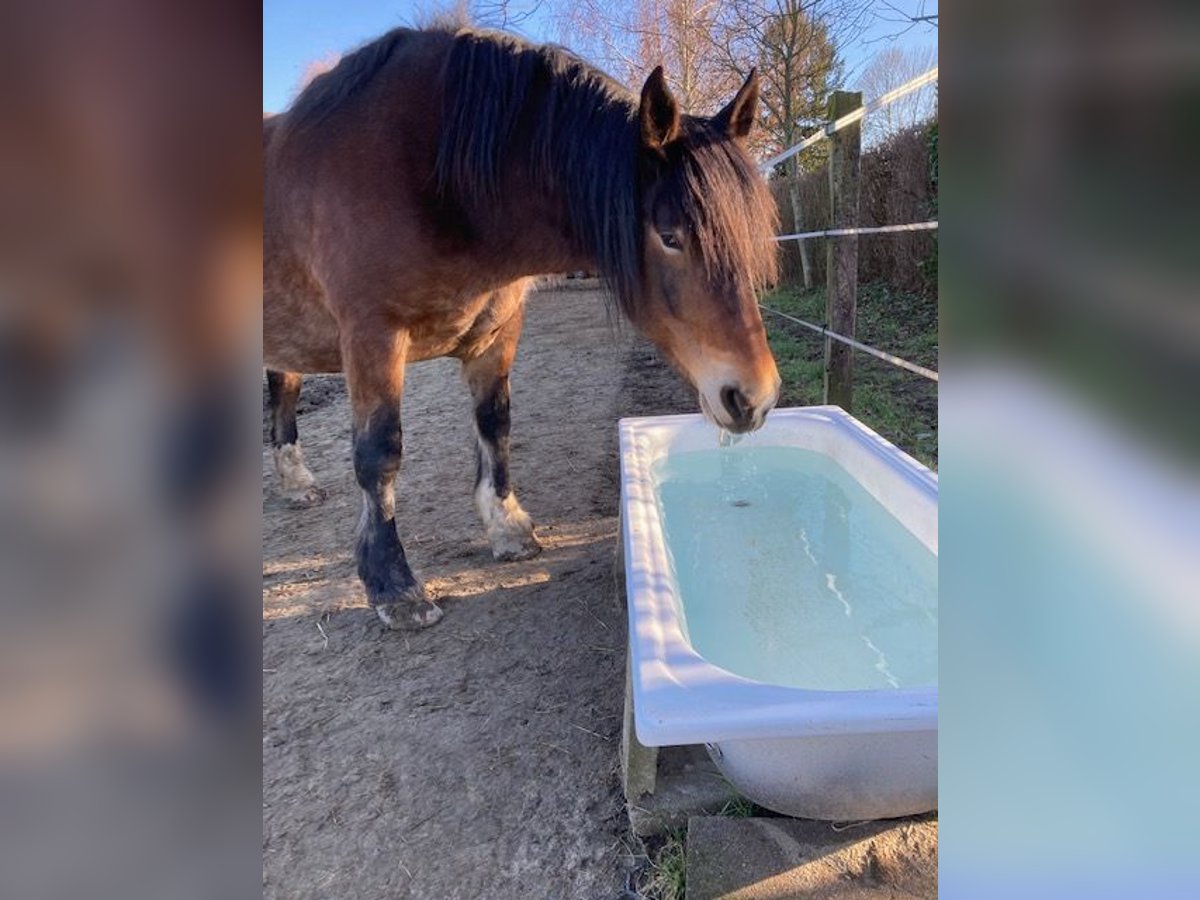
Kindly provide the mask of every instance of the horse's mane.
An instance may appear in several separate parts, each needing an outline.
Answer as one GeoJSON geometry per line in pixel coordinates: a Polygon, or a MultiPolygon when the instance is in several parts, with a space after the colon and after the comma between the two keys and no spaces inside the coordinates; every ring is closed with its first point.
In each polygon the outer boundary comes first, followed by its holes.
{"type": "MultiPolygon", "coordinates": [[[[501,33],[464,29],[454,32],[443,68],[443,123],[438,145],[435,175],[439,189],[467,209],[481,214],[494,207],[506,166],[523,165],[534,184],[563,195],[579,248],[594,258],[626,314],[632,313],[641,291],[643,235],[640,212],[637,101],[623,86],[565,49],[552,45],[537,46],[501,33]],[[519,145],[511,142],[518,129],[524,131],[519,145]]],[[[742,149],[719,134],[709,120],[685,116],[676,161],[662,189],[678,203],[693,228],[710,276],[762,285],[774,280],[776,208],[769,192],[742,149]]],[[[302,128],[322,120],[360,91],[386,64],[399,43],[414,32],[397,28],[343,58],[336,67],[312,80],[287,112],[288,129],[302,128]]]]}
{"type": "Polygon", "coordinates": [[[505,164],[525,165],[532,181],[566,197],[568,214],[580,249],[596,257],[598,267],[627,313],[639,292],[642,244],[639,210],[635,120],[637,111],[633,97],[611,78],[565,50],[554,45],[535,46],[509,36],[490,32],[462,31],[457,34],[445,65],[444,121],[438,149],[436,176],[440,186],[469,208],[485,209],[495,202],[505,164]],[[525,132],[519,147],[509,142],[520,125],[525,132]]]}
{"type": "MultiPolygon", "coordinates": [[[[438,184],[466,205],[494,203],[504,164],[525,164],[534,182],[563,192],[578,242],[596,259],[625,313],[631,312],[641,292],[643,235],[639,193],[637,101],[624,87],[571,53],[553,45],[535,46],[498,33],[459,31],[445,65],[444,120],[437,161],[438,184]],[[519,126],[527,130],[520,147],[508,143],[519,126]]],[[[777,206],[746,153],[706,119],[685,116],[677,156],[662,189],[677,202],[692,225],[710,277],[746,281],[755,289],[775,279],[777,206]]]]}
{"type": "Polygon", "coordinates": [[[413,33],[410,29],[397,28],[343,56],[334,67],[312,79],[305,87],[286,111],[286,128],[296,131],[318,124],[338,109],[365,87],[384,66],[399,44],[413,33]]]}

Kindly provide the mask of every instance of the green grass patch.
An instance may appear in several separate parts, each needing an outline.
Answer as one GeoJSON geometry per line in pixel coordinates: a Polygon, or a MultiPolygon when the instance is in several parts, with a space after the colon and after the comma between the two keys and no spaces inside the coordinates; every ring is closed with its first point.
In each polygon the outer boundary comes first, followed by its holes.
{"type": "MultiPolygon", "coordinates": [[[[937,468],[937,384],[858,350],[854,354],[854,382],[852,414],[893,443],[932,468],[937,468]]],[[[882,282],[858,285],[856,337],[861,342],[935,370],[938,366],[938,323],[936,299],[894,290],[882,282]]],[[[819,334],[765,311],[763,317],[783,382],[780,406],[803,406],[823,403],[824,341],[819,334]]],[[[826,321],[824,286],[808,291],[794,287],[782,287],[762,296],[763,305],[819,325],[826,321]]]]}
{"type": "Polygon", "coordinates": [[[755,803],[744,797],[739,796],[727,802],[717,815],[730,818],[749,818],[761,815],[762,811],[755,803]]]}

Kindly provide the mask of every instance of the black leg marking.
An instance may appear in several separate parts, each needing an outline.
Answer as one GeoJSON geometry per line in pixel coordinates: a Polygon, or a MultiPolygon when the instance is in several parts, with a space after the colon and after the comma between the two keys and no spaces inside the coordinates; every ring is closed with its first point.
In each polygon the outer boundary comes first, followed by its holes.
{"type": "Polygon", "coordinates": [[[495,496],[502,501],[511,493],[509,474],[510,436],[511,425],[510,414],[510,390],[507,376],[497,380],[494,389],[477,404],[475,412],[478,435],[480,439],[477,450],[476,488],[486,477],[490,479],[495,496]]]}
{"type": "Polygon", "coordinates": [[[357,571],[366,589],[369,603],[375,608],[383,621],[391,627],[419,627],[432,624],[441,617],[441,610],[426,599],[423,587],[412,573],[396,530],[394,484],[401,463],[402,438],[399,408],[383,407],[371,416],[366,427],[355,431],[353,442],[354,467],[357,481],[364,494],[364,511],[356,542],[357,571]]]}
{"type": "Polygon", "coordinates": [[[289,444],[296,444],[298,440],[298,432],[296,418],[296,410],[303,377],[297,374],[267,370],[269,404],[271,416],[271,436],[272,446],[276,448],[289,444]]]}
{"type": "Polygon", "coordinates": [[[518,502],[512,489],[509,472],[510,430],[510,390],[507,375],[499,375],[484,387],[477,384],[474,388],[477,437],[477,460],[475,498],[478,511],[487,531],[495,558],[502,560],[528,559],[540,552],[541,547],[533,531],[533,524],[518,502]]]}

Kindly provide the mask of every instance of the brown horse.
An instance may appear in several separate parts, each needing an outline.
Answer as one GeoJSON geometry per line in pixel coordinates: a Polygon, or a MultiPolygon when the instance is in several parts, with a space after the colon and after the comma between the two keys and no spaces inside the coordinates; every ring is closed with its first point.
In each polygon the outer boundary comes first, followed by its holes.
{"type": "Polygon", "coordinates": [[[639,100],[597,70],[560,48],[530,45],[502,34],[398,29],[355,51],[309,85],[286,113],[265,122],[264,357],[270,380],[276,458],[286,491],[312,499],[319,494],[300,454],[294,419],[301,372],[345,372],[352,405],[354,469],[365,500],[356,546],[358,572],[379,618],[392,627],[429,626],[442,616],[410,569],[395,527],[393,485],[401,462],[401,404],[406,363],[441,356],[458,357],[475,404],[478,462],[475,501],[497,559],[525,559],[541,549],[509,482],[509,373],[518,340],[530,275],[594,268],[606,278],[622,311],[698,389],[702,410],[717,424],[735,433],[757,429],[777,399],[779,380],[756,303],[756,290],[775,276],[775,206],[742,143],[755,119],[759,83],[753,73],[727,107],[710,119],[681,114],[659,67],[647,78],[639,100]]]}

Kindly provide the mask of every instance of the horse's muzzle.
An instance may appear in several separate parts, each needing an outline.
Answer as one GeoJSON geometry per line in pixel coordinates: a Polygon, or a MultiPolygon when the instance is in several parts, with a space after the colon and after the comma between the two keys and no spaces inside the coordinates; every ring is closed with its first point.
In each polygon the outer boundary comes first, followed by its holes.
{"type": "Polygon", "coordinates": [[[720,397],[723,408],[730,415],[733,427],[729,429],[738,432],[749,431],[753,422],[755,411],[748,400],[740,389],[732,386],[725,386],[720,392],[720,397]]]}
{"type": "Polygon", "coordinates": [[[779,384],[757,404],[750,400],[739,386],[728,383],[717,392],[717,403],[711,402],[705,391],[700,392],[700,405],[705,415],[719,427],[736,434],[752,432],[762,427],[767,414],[776,404],[779,394],[779,384]]]}

